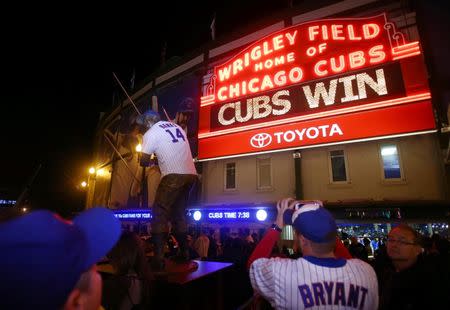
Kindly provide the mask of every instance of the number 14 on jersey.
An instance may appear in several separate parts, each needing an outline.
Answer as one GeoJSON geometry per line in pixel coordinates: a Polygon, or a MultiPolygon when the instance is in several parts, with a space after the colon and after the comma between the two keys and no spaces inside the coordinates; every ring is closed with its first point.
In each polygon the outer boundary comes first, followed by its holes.
{"type": "Polygon", "coordinates": [[[175,128],[171,129],[166,129],[165,131],[171,136],[173,144],[179,142],[179,139],[183,139],[181,140],[185,141],[185,138],[183,134],[179,128],[175,128]],[[175,129],[175,134],[173,133],[173,129],[175,129]]]}

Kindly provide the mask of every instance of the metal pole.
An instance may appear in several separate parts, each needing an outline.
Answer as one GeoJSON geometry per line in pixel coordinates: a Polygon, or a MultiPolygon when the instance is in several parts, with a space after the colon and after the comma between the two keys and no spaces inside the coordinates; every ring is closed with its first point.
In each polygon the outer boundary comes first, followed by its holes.
{"type": "Polygon", "coordinates": [[[40,162],[38,166],[35,170],[33,174],[29,180],[28,181],[25,187],[17,199],[15,205],[16,208],[21,206],[21,205],[25,199],[30,189],[42,166],[42,165],[40,162]]]}
{"type": "Polygon", "coordinates": [[[172,123],[173,123],[171,119],[170,120],[169,116],[164,107],[163,106],[163,110],[167,119],[167,121],[171,122],[172,123]]]}
{"type": "Polygon", "coordinates": [[[123,162],[128,170],[132,175],[136,181],[140,182],[140,181],[135,175],[131,169],[128,165],[125,160],[120,153],[116,148],[114,145],[105,133],[104,134],[104,135],[107,140],[110,144],[116,153],[120,158],[123,162]]]}
{"type": "Polygon", "coordinates": [[[294,152],[294,161],[295,181],[295,193],[296,199],[303,199],[304,194],[303,191],[301,180],[302,173],[301,166],[301,154],[298,150],[294,152]]]}
{"type": "Polygon", "coordinates": [[[113,75],[116,80],[119,84],[122,89],[128,98],[139,115],[141,115],[141,112],[140,112],[135,104],[131,98],[128,94],[127,92],[118,78],[114,72],[113,71],[113,75]]]}

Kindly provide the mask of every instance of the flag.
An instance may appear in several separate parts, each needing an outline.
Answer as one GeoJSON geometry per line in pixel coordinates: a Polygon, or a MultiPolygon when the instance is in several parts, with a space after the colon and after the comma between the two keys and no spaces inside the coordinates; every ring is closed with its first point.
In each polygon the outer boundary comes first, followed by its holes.
{"type": "Polygon", "coordinates": [[[216,13],[214,13],[212,21],[210,27],[212,40],[215,40],[215,29],[216,17],[216,13]]]}

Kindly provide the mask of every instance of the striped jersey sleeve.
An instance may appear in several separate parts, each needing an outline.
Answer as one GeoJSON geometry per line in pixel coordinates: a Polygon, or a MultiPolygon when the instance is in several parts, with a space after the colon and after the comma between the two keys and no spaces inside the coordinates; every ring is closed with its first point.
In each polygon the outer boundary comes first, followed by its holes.
{"type": "Polygon", "coordinates": [[[255,292],[262,296],[275,307],[275,294],[274,290],[275,286],[275,276],[273,268],[274,264],[273,263],[274,260],[278,260],[280,258],[261,258],[256,260],[251,264],[249,272],[250,280],[255,292]]]}

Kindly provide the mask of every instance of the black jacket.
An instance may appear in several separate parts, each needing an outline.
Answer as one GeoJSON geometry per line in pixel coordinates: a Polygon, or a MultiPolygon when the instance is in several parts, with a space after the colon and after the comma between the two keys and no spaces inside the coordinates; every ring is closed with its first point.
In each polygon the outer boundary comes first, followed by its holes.
{"type": "Polygon", "coordinates": [[[394,309],[398,310],[405,309],[449,309],[450,305],[450,284],[448,263],[442,264],[428,258],[424,258],[420,256],[417,262],[413,266],[406,270],[399,272],[395,271],[390,261],[387,261],[383,268],[377,270],[377,274],[379,282],[380,296],[380,302],[379,309],[394,309]]]}

